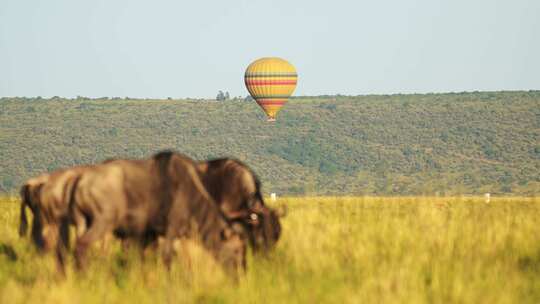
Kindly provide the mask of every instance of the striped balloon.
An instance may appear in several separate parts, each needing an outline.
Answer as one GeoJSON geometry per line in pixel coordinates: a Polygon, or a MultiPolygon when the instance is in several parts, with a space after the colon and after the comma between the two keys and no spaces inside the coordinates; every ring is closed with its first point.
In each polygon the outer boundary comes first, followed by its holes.
{"type": "Polygon", "coordinates": [[[283,59],[274,57],[268,57],[256,60],[247,67],[245,74],[245,84],[250,94],[264,111],[267,115],[269,121],[275,121],[276,114],[287,101],[290,96],[295,90],[297,82],[297,74],[295,68],[290,63],[283,59]]]}

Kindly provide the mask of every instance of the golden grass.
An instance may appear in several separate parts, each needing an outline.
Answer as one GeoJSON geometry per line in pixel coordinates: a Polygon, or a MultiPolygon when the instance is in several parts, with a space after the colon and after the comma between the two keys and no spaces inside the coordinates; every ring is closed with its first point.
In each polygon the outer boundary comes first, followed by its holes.
{"type": "Polygon", "coordinates": [[[366,197],[302,197],[278,199],[278,203],[288,205],[289,213],[283,220],[283,237],[269,259],[249,257],[248,271],[237,284],[226,279],[203,252],[191,247],[191,269],[182,261],[177,262],[170,273],[165,272],[158,256],[151,253],[142,264],[136,252],[122,253],[116,243],[105,253],[97,248],[93,249],[88,272],[77,275],[70,266],[66,280],[57,277],[52,256],[39,257],[28,241],[17,238],[18,200],[0,199],[0,303],[93,303],[97,302],[170,303],[198,302],[223,303],[241,302],[250,303],[504,303],[540,303],[540,201],[535,198],[494,198],[487,205],[482,197],[404,197],[388,198],[366,197]]]}

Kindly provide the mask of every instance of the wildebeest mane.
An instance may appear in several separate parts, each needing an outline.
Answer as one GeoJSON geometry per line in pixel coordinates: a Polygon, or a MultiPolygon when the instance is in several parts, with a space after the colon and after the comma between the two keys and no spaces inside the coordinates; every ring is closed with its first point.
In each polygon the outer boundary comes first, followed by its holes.
{"type": "Polygon", "coordinates": [[[158,153],[153,156],[153,160],[156,166],[158,179],[158,185],[159,185],[157,190],[159,198],[159,206],[160,214],[159,218],[166,219],[166,214],[168,214],[172,200],[173,195],[172,194],[171,183],[170,176],[168,168],[172,158],[175,152],[167,150],[169,151],[162,151],[158,153]]]}

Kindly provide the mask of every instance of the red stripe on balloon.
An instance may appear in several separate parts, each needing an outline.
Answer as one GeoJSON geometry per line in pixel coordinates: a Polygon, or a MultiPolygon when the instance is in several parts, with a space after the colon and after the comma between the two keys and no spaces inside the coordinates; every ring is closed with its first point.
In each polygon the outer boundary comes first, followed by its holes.
{"type": "Polygon", "coordinates": [[[247,85],[296,85],[298,81],[294,80],[247,80],[245,81],[247,85]]]}

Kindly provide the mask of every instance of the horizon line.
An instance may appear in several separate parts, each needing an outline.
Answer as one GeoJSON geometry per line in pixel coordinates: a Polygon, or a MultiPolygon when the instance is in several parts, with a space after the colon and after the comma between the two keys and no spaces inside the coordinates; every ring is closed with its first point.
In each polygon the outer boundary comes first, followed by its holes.
{"type": "MultiPolygon", "coordinates": [[[[503,90],[496,90],[450,91],[415,92],[407,93],[403,93],[399,92],[395,93],[381,93],[351,94],[343,94],[339,93],[331,94],[307,95],[294,95],[289,97],[289,99],[315,98],[348,97],[377,96],[415,95],[458,94],[485,93],[514,93],[518,92],[539,93],[540,89],[503,90]]],[[[140,97],[126,96],[122,97],[118,96],[105,96],[93,97],[80,95],[68,97],[56,95],[46,96],[36,95],[38,96],[0,96],[0,99],[15,99],[19,98],[34,99],[65,99],[69,100],[86,99],[96,100],[103,99],[116,100],[120,99],[125,100],[133,99],[144,100],[216,100],[216,98],[200,97],[140,97]]],[[[245,96],[231,96],[230,100],[239,99],[237,98],[244,99],[251,96],[247,95],[245,96]]]]}

